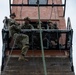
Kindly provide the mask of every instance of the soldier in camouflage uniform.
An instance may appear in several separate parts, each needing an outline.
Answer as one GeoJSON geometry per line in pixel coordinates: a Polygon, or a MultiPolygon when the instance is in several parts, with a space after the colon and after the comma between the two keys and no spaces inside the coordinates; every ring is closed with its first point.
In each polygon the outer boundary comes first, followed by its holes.
{"type": "MultiPolygon", "coordinates": [[[[13,38],[13,40],[15,40],[15,44],[18,48],[21,48],[21,55],[20,55],[19,60],[24,59],[24,60],[27,60],[27,59],[25,59],[25,56],[27,52],[29,47],[29,38],[28,35],[20,33],[21,32],[21,28],[23,28],[23,26],[20,27],[17,22],[15,20],[16,15],[13,13],[10,16],[10,19],[7,20],[8,21],[8,24],[6,24],[9,31],[9,36],[13,38]]],[[[29,26],[27,25],[28,26],[26,29],[28,29],[31,28],[30,23],[29,26]],[[30,27],[28,28],[28,27],[30,27]]],[[[5,20],[4,21],[5,21],[5,20]]]]}
{"type": "Polygon", "coordinates": [[[28,50],[29,46],[29,36],[25,34],[19,33],[21,34],[14,34],[15,39],[16,37],[16,42],[15,40],[17,47],[21,49],[21,55],[19,56],[19,60],[26,60],[27,62],[27,59],[25,59],[25,56],[28,50]]]}
{"type": "Polygon", "coordinates": [[[10,15],[10,18],[8,22],[10,23],[8,23],[9,33],[10,37],[11,37],[16,33],[20,33],[19,23],[16,22],[15,17],[16,17],[15,13],[14,13],[10,15]]]}
{"type": "Polygon", "coordinates": [[[6,16],[5,19],[3,21],[5,24],[4,28],[9,30],[9,37],[13,37],[14,33],[16,33],[20,32],[19,25],[18,27],[19,23],[16,22],[15,17],[16,17],[15,13],[11,13],[13,14],[10,14],[10,18],[9,20],[6,16]]]}
{"type": "Polygon", "coordinates": [[[47,29],[58,29],[57,26],[57,24],[55,24],[49,20],[47,22],[47,29]]]}
{"type": "MultiPolygon", "coordinates": [[[[56,32],[50,34],[51,38],[50,36],[51,41],[51,45],[52,47],[56,45],[57,45],[57,39],[58,37],[56,32]]],[[[58,29],[57,26],[57,24],[52,22],[49,20],[47,22],[47,29],[58,29]]]]}
{"type": "Polygon", "coordinates": [[[28,17],[24,18],[24,22],[21,26],[21,29],[33,29],[34,28],[30,23],[30,19],[31,18],[28,17]]]}

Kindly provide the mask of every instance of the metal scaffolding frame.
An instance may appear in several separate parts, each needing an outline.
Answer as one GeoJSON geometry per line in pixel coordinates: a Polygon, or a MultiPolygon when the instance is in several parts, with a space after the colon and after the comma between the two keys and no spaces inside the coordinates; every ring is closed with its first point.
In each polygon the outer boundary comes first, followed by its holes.
{"type": "MultiPolygon", "coordinates": [[[[63,16],[62,17],[66,16],[65,15],[66,5],[66,0],[64,0],[64,4],[53,4],[55,3],[49,4],[44,4],[46,5],[42,4],[39,4],[40,7],[46,7],[44,6],[49,7],[47,6],[56,7],[63,7],[64,12],[63,10],[63,16]]],[[[21,6],[19,7],[23,6],[36,7],[39,5],[35,4],[13,4],[12,5],[11,0],[9,0],[10,14],[11,12],[11,7],[15,7],[14,6],[18,7],[21,6]]]]}
{"type": "MultiPolygon", "coordinates": [[[[31,4],[30,6],[29,4],[11,4],[11,0],[9,0],[9,4],[10,4],[10,14],[11,14],[11,8],[12,6],[29,6],[29,7],[31,6],[32,7],[34,6],[35,7],[35,6],[38,6],[38,7],[51,6],[51,7],[64,7],[64,11],[63,11],[63,18],[65,16],[65,9],[66,9],[66,0],[64,0],[64,4],[54,4],[53,2],[52,4],[46,4],[47,5],[41,4],[40,5],[39,4],[37,5],[35,4],[33,5],[31,4]]],[[[71,27],[70,19],[68,17],[67,30],[53,30],[54,32],[57,32],[57,33],[65,33],[66,34],[66,37],[69,37],[70,40],[70,44],[71,46],[70,47],[69,53],[70,53],[70,59],[72,59],[72,55],[71,55],[72,53],[71,52],[72,52],[72,37],[73,37],[73,31],[71,27]],[[69,33],[71,33],[69,34],[69,33]],[[69,35],[71,35],[69,36],[69,35]]],[[[4,65],[4,61],[5,60],[4,57],[5,57],[5,39],[6,39],[5,35],[7,35],[6,32],[8,32],[8,31],[6,31],[4,29],[2,30],[2,35],[3,35],[3,44],[4,44],[3,46],[4,48],[3,48],[3,54],[4,56],[2,57],[3,59],[2,59],[2,63],[3,63],[2,65],[2,70],[3,70],[4,66],[6,66],[4,65]]],[[[46,72],[45,57],[44,57],[44,51],[42,47],[42,53],[43,54],[42,57],[43,57],[44,74],[47,75],[47,71],[46,72]]],[[[40,18],[39,18],[40,32],[41,32],[41,35],[40,36],[41,36],[41,39],[42,39],[42,29],[41,29],[41,25],[40,25],[40,18]]],[[[66,39],[66,45],[65,48],[67,48],[67,41],[68,39],[66,39]]],[[[59,45],[59,40],[58,40],[58,45],[59,45]]],[[[52,32],[52,30],[50,32],[52,32]]],[[[72,60],[71,61],[72,62],[72,60]]],[[[40,16],[39,16],[40,17],[40,16]]],[[[9,38],[8,39],[9,39],[9,38]]],[[[42,41],[42,40],[41,40],[42,41]]],[[[43,46],[43,45],[42,45],[43,46]]]]}

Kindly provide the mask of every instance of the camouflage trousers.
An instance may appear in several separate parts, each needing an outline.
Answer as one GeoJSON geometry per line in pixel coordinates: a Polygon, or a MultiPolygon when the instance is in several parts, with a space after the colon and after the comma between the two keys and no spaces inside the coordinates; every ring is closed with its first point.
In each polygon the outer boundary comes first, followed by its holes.
{"type": "Polygon", "coordinates": [[[29,36],[25,34],[19,34],[15,33],[14,36],[14,38],[16,38],[15,44],[19,47],[17,48],[21,48],[21,54],[26,55],[27,52],[29,47],[29,36]]]}

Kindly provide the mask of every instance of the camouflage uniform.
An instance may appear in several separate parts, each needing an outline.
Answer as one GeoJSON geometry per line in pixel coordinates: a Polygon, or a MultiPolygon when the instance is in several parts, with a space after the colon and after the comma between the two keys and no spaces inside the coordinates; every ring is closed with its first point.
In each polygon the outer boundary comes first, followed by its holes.
{"type": "Polygon", "coordinates": [[[23,25],[22,23],[21,29],[33,29],[34,27],[30,24],[28,24],[24,23],[23,25]]]}
{"type": "Polygon", "coordinates": [[[29,46],[29,39],[28,35],[24,34],[22,34],[20,33],[21,29],[17,22],[15,21],[14,17],[15,19],[15,14],[14,13],[10,15],[11,18],[9,19],[8,20],[8,25],[7,26],[9,27],[7,27],[9,31],[9,36],[14,38],[12,39],[15,40],[15,45],[17,45],[20,49],[21,47],[21,57],[20,55],[19,59],[24,59],[26,57],[24,57],[28,50],[29,46]],[[12,17],[13,17],[13,18],[12,18],[12,17]]]}
{"type": "MultiPolygon", "coordinates": [[[[29,36],[24,34],[19,34],[19,38],[18,36],[17,40],[18,38],[17,42],[19,43],[20,42],[22,46],[22,50],[21,55],[19,58],[19,60],[22,59],[24,59],[29,47],[29,36]],[[22,41],[19,41],[20,40],[22,41]]],[[[19,27],[22,29],[32,29],[33,27],[30,23],[29,24],[30,20],[27,16],[25,19],[24,17],[24,22],[25,20],[24,24],[23,24],[19,27]],[[28,22],[29,23],[26,22],[27,20],[28,22]]]]}
{"type": "Polygon", "coordinates": [[[24,20],[25,22],[21,25],[21,29],[34,29],[34,27],[29,23],[30,22],[30,19],[28,17],[24,18],[24,20]],[[26,21],[27,21],[29,22],[27,23],[26,21]]]}
{"type": "Polygon", "coordinates": [[[17,46],[19,47],[17,48],[21,48],[21,56],[22,58],[20,59],[24,59],[24,57],[26,54],[28,50],[29,46],[29,39],[28,35],[24,34],[14,34],[15,39],[16,37],[16,41],[15,41],[17,46]]]}
{"type": "MultiPolygon", "coordinates": [[[[51,38],[50,36],[51,42],[51,46],[54,47],[52,46],[57,45],[57,41],[58,35],[56,32],[50,34],[51,38]]],[[[57,26],[57,24],[56,23],[52,23],[49,19],[49,21],[47,21],[47,29],[58,29],[57,26]]]]}
{"type": "Polygon", "coordinates": [[[47,29],[58,29],[57,26],[56,22],[54,25],[50,20],[46,22],[49,23],[47,25],[47,29]]]}
{"type": "Polygon", "coordinates": [[[14,18],[17,16],[13,13],[10,15],[10,19],[9,20],[6,16],[5,19],[4,18],[3,22],[6,23],[4,27],[4,28],[9,30],[9,37],[13,37],[14,33],[16,33],[20,32],[20,30],[18,24],[14,18]],[[12,17],[13,15],[13,19],[12,17]]]}
{"type": "Polygon", "coordinates": [[[8,29],[8,19],[5,15],[5,19],[3,21],[4,25],[4,29],[8,29]]]}
{"type": "Polygon", "coordinates": [[[13,19],[9,19],[9,25],[8,26],[10,38],[11,36],[12,38],[15,33],[20,33],[20,29],[17,22],[13,19]]]}

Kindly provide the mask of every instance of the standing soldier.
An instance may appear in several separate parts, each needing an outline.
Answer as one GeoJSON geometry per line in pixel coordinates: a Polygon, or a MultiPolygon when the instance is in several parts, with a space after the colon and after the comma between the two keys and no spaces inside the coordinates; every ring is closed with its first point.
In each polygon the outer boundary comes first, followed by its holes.
{"type": "Polygon", "coordinates": [[[47,22],[47,29],[58,29],[57,26],[57,24],[55,24],[49,20],[47,22]]]}
{"type": "Polygon", "coordinates": [[[28,17],[24,18],[24,22],[21,26],[21,29],[33,29],[34,28],[30,23],[30,19],[31,18],[28,17]]]}
{"type": "MultiPolygon", "coordinates": [[[[57,45],[57,41],[58,37],[60,37],[60,35],[59,35],[55,32],[54,32],[50,34],[51,38],[50,36],[51,41],[51,45],[52,47],[56,45],[57,45]]],[[[57,26],[57,24],[52,22],[49,20],[47,22],[47,29],[58,29],[57,26]]]]}

